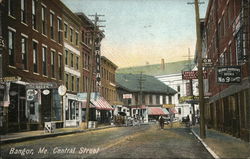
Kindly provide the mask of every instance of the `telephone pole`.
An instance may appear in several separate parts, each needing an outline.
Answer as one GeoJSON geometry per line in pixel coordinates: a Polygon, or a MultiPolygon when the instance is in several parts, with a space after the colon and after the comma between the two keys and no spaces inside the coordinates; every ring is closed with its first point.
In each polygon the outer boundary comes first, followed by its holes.
{"type": "Polygon", "coordinates": [[[91,31],[92,43],[91,50],[89,71],[90,75],[88,81],[88,86],[87,93],[86,110],[86,127],[88,130],[89,126],[89,109],[90,105],[91,95],[93,84],[93,76],[94,70],[93,72],[94,66],[95,56],[96,46],[99,45],[97,41],[96,42],[97,36],[98,34],[102,32],[102,31],[98,29],[101,27],[105,27],[103,26],[98,26],[98,22],[105,22],[103,21],[98,18],[105,15],[98,15],[97,13],[94,15],[89,15],[95,18],[94,19],[93,21],[94,23],[93,31],[91,31]]]}
{"type": "MultiPolygon", "coordinates": [[[[143,87],[143,82],[146,80],[142,78],[142,71],[140,74],[139,80],[138,78],[139,83],[139,87],[140,93],[139,98],[140,96],[139,101],[139,106],[142,106],[142,102],[143,104],[142,99],[142,93],[143,95],[142,91],[143,87]]],[[[138,109],[140,110],[139,114],[142,115],[142,111],[141,113],[142,110],[138,109]]]]}
{"type": "Polygon", "coordinates": [[[205,120],[204,115],[205,117],[204,108],[204,93],[203,78],[202,61],[202,52],[201,37],[200,20],[199,8],[199,4],[205,4],[203,3],[205,2],[199,3],[198,0],[194,0],[194,3],[187,3],[189,4],[193,4],[195,5],[195,9],[196,25],[196,30],[197,40],[196,47],[197,51],[198,65],[198,76],[199,94],[199,99],[200,117],[200,137],[204,139],[205,137],[206,139],[205,120]]]}

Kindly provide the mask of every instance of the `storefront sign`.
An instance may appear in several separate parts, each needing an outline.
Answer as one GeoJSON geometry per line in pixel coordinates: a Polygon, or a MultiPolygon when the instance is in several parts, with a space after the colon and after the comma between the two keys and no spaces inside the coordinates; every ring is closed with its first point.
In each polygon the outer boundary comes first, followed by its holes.
{"type": "Polygon", "coordinates": [[[212,59],[207,58],[203,58],[202,61],[202,66],[205,67],[212,67],[213,66],[212,59]]]}
{"type": "Polygon", "coordinates": [[[240,83],[241,81],[241,66],[221,66],[217,68],[217,83],[222,83],[226,84],[235,83],[240,83]]]}
{"type": "MultiPolygon", "coordinates": [[[[87,99],[87,93],[77,93],[77,100],[80,101],[86,101],[87,99]]],[[[98,96],[99,98],[100,94],[101,93],[96,92],[92,92],[91,95],[91,99],[95,99],[96,100],[98,96]]]]}
{"type": "Polygon", "coordinates": [[[66,86],[64,85],[60,85],[58,89],[58,92],[60,96],[64,96],[66,94],[67,90],[66,86]]]}
{"type": "Polygon", "coordinates": [[[27,101],[31,101],[34,100],[35,95],[35,91],[31,89],[28,89],[26,92],[26,97],[27,101]]]}
{"type": "Polygon", "coordinates": [[[132,99],[132,94],[123,94],[123,99],[132,99]]]}
{"type": "Polygon", "coordinates": [[[44,89],[42,93],[45,95],[47,95],[51,92],[50,91],[46,89],[45,91],[44,89]]]}
{"type": "Polygon", "coordinates": [[[163,108],[174,108],[175,106],[175,104],[163,104],[163,108]]]}
{"type": "MultiPolygon", "coordinates": [[[[5,47],[5,43],[3,38],[1,36],[0,39],[0,47],[4,48],[5,47]]],[[[1,3],[1,2],[0,1],[0,3],[1,3]]]]}
{"type": "MultiPolygon", "coordinates": [[[[198,78],[198,71],[184,71],[182,74],[182,80],[199,79],[198,78]]],[[[203,79],[207,79],[207,72],[205,71],[203,71],[203,79]]]]}
{"type": "Polygon", "coordinates": [[[47,82],[49,83],[42,82],[38,82],[40,83],[31,83],[27,85],[26,84],[26,89],[47,89],[58,88],[57,84],[55,83],[47,82]]]}
{"type": "Polygon", "coordinates": [[[0,82],[9,82],[20,81],[21,79],[21,77],[16,76],[12,76],[10,77],[4,77],[0,78],[0,82]]]}

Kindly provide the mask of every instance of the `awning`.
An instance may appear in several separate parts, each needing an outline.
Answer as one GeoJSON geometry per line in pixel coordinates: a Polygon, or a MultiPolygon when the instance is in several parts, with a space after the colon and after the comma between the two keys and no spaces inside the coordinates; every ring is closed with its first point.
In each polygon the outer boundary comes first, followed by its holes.
{"type": "Polygon", "coordinates": [[[170,114],[168,110],[166,108],[162,108],[163,112],[168,115],[169,114],[170,114]]]}
{"type": "MultiPolygon", "coordinates": [[[[90,108],[95,108],[99,110],[114,110],[114,108],[102,97],[98,97],[95,99],[91,99],[90,102],[90,108]]],[[[84,101],[82,101],[82,108],[86,108],[86,100],[84,101]]]]}
{"type": "Polygon", "coordinates": [[[163,111],[164,110],[160,107],[148,107],[148,115],[154,115],[159,116],[163,115],[163,116],[167,115],[167,113],[163,111]]]}
{"type": "Polygon", "coordinates": [[[173,114],[178,114],[178,113],[175,108],[169,108],[169,111],[173,114]]]}
{"type": "Polygon", "coordinates": [[[95,105],[96,109],[101,110],[114,110],[114,108],[112,108],[112,106],[102,97],[100,97],[95,100],[91,100],[91,102],[95,105]]]}

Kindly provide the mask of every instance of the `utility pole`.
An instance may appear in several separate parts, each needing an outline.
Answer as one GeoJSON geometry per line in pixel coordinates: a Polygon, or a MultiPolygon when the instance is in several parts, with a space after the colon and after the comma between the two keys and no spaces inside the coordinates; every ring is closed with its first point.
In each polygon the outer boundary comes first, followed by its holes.
{"type": "Polygon", "coordinates": [[[196,29],[197,41],[196,45],[198,61],[198,76],[199,94],[199,99],[200,117],[200,136],[202,139],[206,138],[205,121],[204,115],[205,117],[204,108],[204,93],[203,78],[202,61],[202,52],[201,37],[200,20],[199,8],[199,4],[203,4],[201,3],[199,3],[198,0],[194,0],[194,3],[187,3],[189,4],[193,4],[195,5],[195,9],[196,25],[196,29]]]}
{"type": "MultiPolygon", "coordinates": [[[[190,88],[190,96],[192,97],[192,101],[191,106],[193,110],[192,119],[192,125],[195,125],[195,107],[193,102],[194,102],[193,87],[193,83],[192,79],[189,80],[190,88]]],[[[188,53],[189,67],[189,71],[193,71],[192,70],[191,66],[192,67],[191,61],[190,48],[188,48],[188,53]]]]}
{"type": "MultiPolygon", "coordinates": [[[[139,98],[140,96],[139,100],[139,104],[141,107],[142,103],[142,95],[143,95],[142,91],[143,87],[143,82],[146,80],[142,78],[142,71],[140,74],[139,80],[138,78],[139,82],[139,87],[140,93],[139,98]]],[[[142,115],[142,113],[140,110],[139,114],[142,115]]]]}
{"type": "Polygon", "coordinates": [[[105,22],[100,20],[99,21],[99,17],[105,15],[98,15],[97,13],[94,15],[89,15],[94,17],[94,24],[93,31],[91,31],[92,42],[91,51],[90,59],[89,70],[90,75],[88,81],[88,86],[87,93],[86,110],[86,127],[88,130],[89,126],[89,109],[90,105],[91,95],[93,85],[93,73],[95,57],[96,42],[97,35],[102,32],[99,29],[99,27],[105,27],[103,26],[98,26],[98,22],[105,22]]]}

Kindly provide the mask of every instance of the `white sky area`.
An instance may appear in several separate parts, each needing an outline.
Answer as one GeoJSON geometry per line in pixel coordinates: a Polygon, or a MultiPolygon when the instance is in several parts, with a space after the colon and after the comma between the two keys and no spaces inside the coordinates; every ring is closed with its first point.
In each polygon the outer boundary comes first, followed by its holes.
{"type": "MultiPolygon", "coordinates": [[[[105,37],[102,42],[101,54],[105,56],[118,66],[119,68],[143,65],[147,63],[152,64],[159,64],[162,58],[167,62],[179,61],[188,59],[188,48],[190,48],[192,57],[194,55],[194,51],[196,39],[195,14],[194,5],[188,5],[187,3],[193,0],[62,0],[62,2],[74,12],[83,12],[86,16],[97,13],[105,16],[99,19],[107,21],[99,25],[105,25],[104,31],[105,37]]],[[[204,0],[205,4],[200,4],[200,17],[204,19],[208,0],[204,0]]]]}

